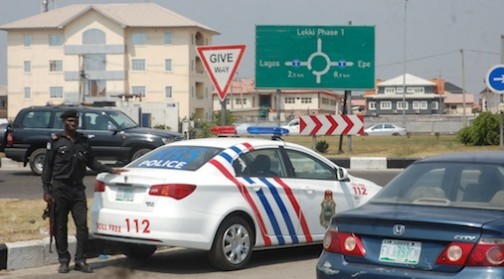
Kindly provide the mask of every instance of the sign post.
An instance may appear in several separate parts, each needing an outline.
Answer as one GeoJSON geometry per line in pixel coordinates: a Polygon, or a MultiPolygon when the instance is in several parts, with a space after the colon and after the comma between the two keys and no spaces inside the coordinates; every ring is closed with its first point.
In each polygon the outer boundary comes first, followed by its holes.
{"type": "Polygon", "coordinates": [[[375,26],[267,26],[256,26],[256,88],[308,88],[343,89],[347,90],[358,89],[375,89],[375,26]]]}
{"type": "MultiPolygon", "coordinates": [[[[502,95],[504,92],[504,64],[499,64],[501,65],[496,65],[491,68],[488,72],[485,78],[486,84],[491,91],[498,94],[502,94],[500,99],[502,102],[502,95]]],[[[503,123],[504,123],[503,119],[504,108],[501,103],[499,106],[500,116],[500,147],[503,148],[503,123]]]]}
{"type": "Polygon", "coordinates": [[[224,101],[231,82],[241,60],[246,46],[244,45],[226,45],[224,46],[209,46],[197,47],[197,50],[202,60],[206,70],[218,94],[221,101],[224,101]]]}

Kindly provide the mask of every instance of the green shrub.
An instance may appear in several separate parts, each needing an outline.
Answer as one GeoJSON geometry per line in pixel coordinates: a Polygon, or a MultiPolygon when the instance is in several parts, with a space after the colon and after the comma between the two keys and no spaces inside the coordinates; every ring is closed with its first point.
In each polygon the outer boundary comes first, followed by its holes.
{"type": "Polygon", "coordinates": [[[468,145],[476,146],[495,145],[499,145],[499,119],[500,115],[487,112],[483,112],[474,120],[471,126],[467,126],[460,130],[457,135],[457,140],[461,143],[468,145]]]}

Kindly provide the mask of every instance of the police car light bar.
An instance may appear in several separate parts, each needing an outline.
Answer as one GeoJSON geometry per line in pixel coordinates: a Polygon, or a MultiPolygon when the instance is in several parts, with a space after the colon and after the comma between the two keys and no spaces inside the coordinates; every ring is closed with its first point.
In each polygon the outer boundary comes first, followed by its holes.
{"type": "Polygon", "coordinates": [[[215,126],[210,129],[210,130],[213,134],[221,136],[236,136],[237,134],[236,127],[234,126],[215,126]]]}
{"type": "Polygon", "coordinates": [[[256,126],[252,126],[247,128],[247,132],[250,134],[259,135],[264,135],[279,136],[286,135],[289,133],[288,129],[279,127],[270,127],[256,126]]]}

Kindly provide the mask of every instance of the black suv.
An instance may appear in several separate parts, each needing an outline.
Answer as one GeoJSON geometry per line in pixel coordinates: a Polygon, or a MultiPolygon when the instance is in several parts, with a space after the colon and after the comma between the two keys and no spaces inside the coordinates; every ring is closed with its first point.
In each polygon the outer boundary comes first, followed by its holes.
{"type": "Polygon", "coordinates": [[[76,109],[79,113],[79,124],[78,131],[87,135],[98,160],[115,161],[123,165],[166,143],[183,139],[183,134],[157,129],[139,127],[136,122],[120,110],[108,108],[101,108],[82,106],[32,106],[21,110],[17,115],[13,123],[8,125],[3,140],[3,144],[0,144],[7,158],[30,165],[31,170],[37,174],[41,174],[46,150],[46,145],[51,134],[63,130],[63,124],[59,116],[68,109],[76,109]]]}

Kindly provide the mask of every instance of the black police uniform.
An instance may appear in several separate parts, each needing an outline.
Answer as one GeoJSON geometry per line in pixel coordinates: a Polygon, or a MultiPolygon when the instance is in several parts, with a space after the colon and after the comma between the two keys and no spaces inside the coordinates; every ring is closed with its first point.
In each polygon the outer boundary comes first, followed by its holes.
{"type": "Polygon", "coordinates": [[[77,245],[75,255],[75,263],[85,262],[86,257],[85,253],[86,243],[88,239],[87,214],[87,204],[85,191],[85,187],[83,181],[86,171],[86,166],[97,172],[112,172],[112,169],[96,161],[91,147],[86,136],[80,133],[76,132],[76,137],[74,143],[70,138],[66,136],[65,132],[52,134],[47,146],[47,151],[42,174],[42,178],[44,194],[51,193],[55,204],[55,234],[56,246],[60,263],[69,263],[71,257],[68,251],[67,230],[68,214],[71,212],[76,228],[77,245]]]}

